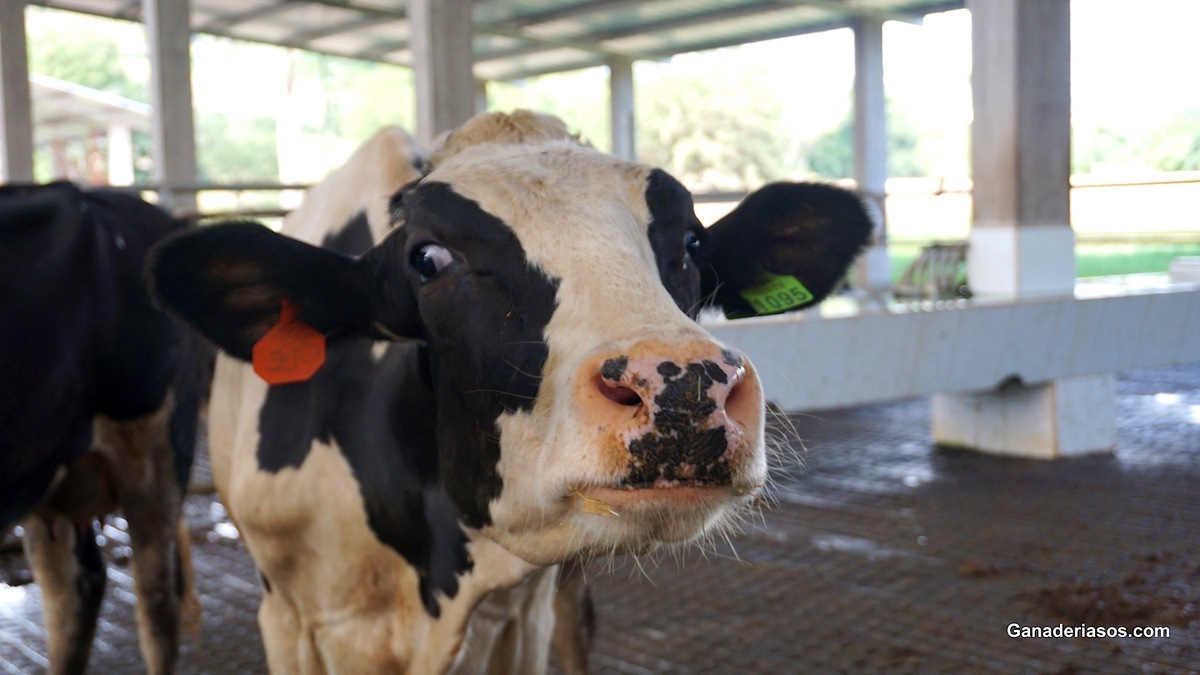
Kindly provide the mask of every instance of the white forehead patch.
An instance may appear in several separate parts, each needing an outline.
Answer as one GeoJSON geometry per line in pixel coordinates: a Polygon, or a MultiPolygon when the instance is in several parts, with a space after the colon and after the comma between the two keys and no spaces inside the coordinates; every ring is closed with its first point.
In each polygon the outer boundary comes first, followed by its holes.
{"type": "Polygon", "coordinates": [[[603,154],[569,141],[553,141],[536,145],[483,144],[463,150],[432,172],[426,180],[449,183],[457,193],[478,203],[482,209],[503,221],[514,230],[530,261],[558,277],[564,264],[573,264],[577,256],[594,256],[615,245],[627,249],[632,245],[647,264],[654,265],[647,238],[650,215],[644,196],[651,168],[603,154]]]}
{"type": "Polygon", "coordinates": [[[486,144],[464,149],[433,171],[426,180],[447,183],[458,193],[508,225],[515,233],[529,262],[560,281],[558,315],[587,312],[578,318],[588,324],[609,324],[622,336],[637,328],[629,324],[671,324],[684,317],[662,284],[647,232],[652,218],[644,196],[652,168],[607,155],[569,141],[552,141],[543,143],[514,145],[486,144]]]}

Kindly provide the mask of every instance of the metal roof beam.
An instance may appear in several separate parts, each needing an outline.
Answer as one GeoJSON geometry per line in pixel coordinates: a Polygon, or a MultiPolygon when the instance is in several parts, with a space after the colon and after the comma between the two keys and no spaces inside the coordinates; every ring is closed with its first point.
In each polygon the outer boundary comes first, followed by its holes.
{"type": "Polygon", "coordinates": [[[407,49],[409,44],[408,40],[398,40],[394,41],[385,41],[378,43],[371,47],[354,53],[351,58],[376,61],[382,61],[387,54],[407,49]]]}
{"type": "MultiPolygon", "coordinates": [[[[532,35],[518,28],[511,28],[506,25],[494,25],[476,26],[475,31],[479,34],[510,38],[530,43],[530,45],[494,53],[477,55],[477,63],[541,52],[550,49],[570,49],[610,57],[639,59],[645,57],[640,54],[608,49],[590,39],[554,38],[532,35]]],[[[408,48],[409,40],[397,40],[382,43],[376,46],[356,53],[354,57],[368,59],[378,59],[389,53],[408,48]]]]}
{"type": "MultiPolygon", "coordinates": [[[[608,49],[586,36],[582,39],[560,38],[553,38],[531,35],[523,31],[493,26],[477,28],[478,33],[523,40],[534,44],[530,47],[516,49],[531,53],[544,51],[548,48],[565,48],[597,54],[607,57],[619,57],[636,59],[644,57],[637,54],[608,49]]],[[[478,61],[490,61],[505,57],[503,52],[479,56],[478,61]]]]}
{"type": "Polygon", "coordinates": [[[383,17],[401,20],[407,19],[407,13],[402,2],[397,9],[392,10],[358,4],[348,0],[288,0],[290,1],[354,11],[367,16],[383,17]]]}
{"type": "Polygon", "coordinates": [[[852,0],[784,0],[792,4],[848,14],[851,18],[860,17],[876,19],[882,21],[895,21],[918,25],[922,25],[924,16],[920,13],[869,7],[865,7],[852,0]]]}
{"type": "Polygon", "coordinates": [[[381,23],[398,20],[392,18],[380,16],[359,16],[361,17],[322,27],[297,32],[284,39],[293,42],[307,43],[312,40],[331,36],[377,25],[381,23]]]}
{"type": "Polygon", "coordinates": [[[298,4],[289,0],[281,0],[273,4],[268,4],[243,12],[225,15],[210,21],[206,24],[197,27],[194,31],[208,33],[229,28],[241,23],[271,16],[298,6],[298,4]]]}
{"type": "MultiPolygon", "coordinates": [[[[599,54],[606,55],[630,56],[636,58],[658,58],[656,54],[622,54],[615,50],[608,49],[598,44],[604,41],[648,33],[671,30],[749,16],[788,7],[791,3],[778,0],[763,0],[749,5],[724,8],[662,20],[645,24],[633,25],[601,32],[581,35],[577,38],[565,38],[563,41],[573,48],[582,49],[584,44],[597,45],[599,54]]],[[[494,53],[481,57],[479,61],[489,61],[522,56],[544,51],[542,47],[532,45],[494,53]]],[[[517,33],[524,39],[533,42],[542,39],[529,36],[524,33],[517,33]]]]}
{"type": "Polygon", "coordinates": [[[847,27],[850,23],[846,20],[841,20],[796,27],[783,28],[766,32],[758,32],[748,35],[733,36],[687,45],[685,49],[671,48],[664,49],[657,52],[652,52],[649,56],[653,58],[667,58],[683,52],[697,52],[793,36],[827,31],[847,27]]]}
{"type": "Polygon", "coordinates": [[[636,24],[615,29],[581,35],[579,39],[598,43],[603,41],[662,31],[667,31],[730,20],[787,8],[793,4],[788,0],[761,0],[750,4],[722,8],[646,23],[636,24]]]}
{"type": "Polygon", "coordinates": [[[530,68],[517,68],[506,71],[488,79],[492,81],[514,81],[542,75],[553,74],[603,66],[604,62],[596,59],[572,63],[530,68]]]}
{"type": "Polygon", "coordinates": [[[135,21],[140,21],[142,16],[141,9],[141,0],[127,0],[122,8],[116,11],[117,18],[123,18],[135,21]]]}
{"type": "Polygon", "coordinates": [[[565,6],[544,11],[515,16],[488,26],[489,27],[514,29],[592,14],[601,11],[611,11],[646,4],[646,0],[593,0],[565,6]]]}

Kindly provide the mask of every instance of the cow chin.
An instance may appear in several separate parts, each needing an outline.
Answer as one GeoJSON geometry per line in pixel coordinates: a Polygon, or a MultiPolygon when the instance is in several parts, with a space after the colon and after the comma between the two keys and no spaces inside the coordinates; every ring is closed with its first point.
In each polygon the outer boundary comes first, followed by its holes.
{"type": "MultiPolygon", "coordinates": [[[[568,560],[624,553],[640,554],[660,548],[688,545],[733,524],[751,510],[764,486],[767,470],[761,426],[745,437],[728,474],[723,479],[662,479],[651,482],[631,481],[627,463],[619,469],[606,456],[601,442],[556,445],[550,455],[562,461],[537,462],[544,471],[504,472],[504,488],[499,498],[491,503],[492,524],[483,533],[520,557],[533,564],[557,564],[568,560]]],[[[522,424],[504,424],[505,440],[513,440],[522,424]]],[[[505,465],[510,445],[502,453],[501,465],[505,465]]]]}
{"type": "Polygon", "coordinates": [[[573,508],[571,518],[572,526],[588,537],[597,541],[586,553],[604,554],[610,551],[640,553],[665,545],[688,544],[734,520],[752,504],[759,489],[750,486],[681,484],[635,488],[592,486],[581,488],[567,498],[573,508]]]}
{"type": "Polygon", "coordinates": [[[537,529],[524,528],[520,530],[492,527],[485,533],[515,554],[531,563],[543,565],[616,554],[642,554],[666,547],[686,546],[737,522],[752,507],[761,488],[751,486],[679,484],[680,485],[633,488],[596,485],[572,488],[562,496],[556,516],[537,529]]]}

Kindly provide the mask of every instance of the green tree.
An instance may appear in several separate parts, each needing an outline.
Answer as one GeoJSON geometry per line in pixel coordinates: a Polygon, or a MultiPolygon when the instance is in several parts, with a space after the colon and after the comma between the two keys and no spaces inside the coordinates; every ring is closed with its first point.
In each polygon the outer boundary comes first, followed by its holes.
{"type": "Polygon", "coordinates": [[[714,69],[672,64],[670,68],[639,69],[637,151],[642,160],[665,168],[693,189],[737,190],[751,189],[769,181],[785,177],[795,163],[792,157],[790,135],[785,132],[781,121],[783,109],[763,69],[714,69]]]}
{"type": "Polygon", "coordinates": [[[514,83],[492,82],[488,84],[489,109],[505,111],[522,108],[553,114],[565,122],[569,130],[603,150],[611,150],[610,131],[608,125],[607,72],[605,68],[594,68],[575,72],[547,75],[514,83]]]}
{"type": "Polygon", "coordinates": [[[201,113],[197,120],[197,166],[201,183],[224,183],[274,181],[278,175],[278,163],[274,145],[275,121],[269,117],[257,117],[246,120],[232,119],[222,113],[201,113]]]}
{"type": "Polygon", "coordinates": [[[1145,146],[1143,155],[1153,167],[1166,171],[1200,171],[1200,110],[1188,110],[1178,114],[1164,125],[1152,133],[1145,146]]]}
{"type": "Polygon", "coordinates": [[[86,28],[71,26],[69,31],[46,27],[31,31],[28,42],[30,67],[31,71],[90,88],[113,93],[128,98],[144,102],[148,101],[146,82],[133,81],[122,67],[122,44],[114,37],[86,28]]]}
{"type": "Polygon", "coordinates": [[[319,81],[324,110],[318,127],[305,129],[312,132],[358,141],[363,140],[384,126],[399,125],[412,132],[415,125],[415,101],[411,71],[400,67],[297,50],[292,55],[293,78],[319,81]]]}
{"type": "Polygon", "coordinates": [[[1091,129],[1073,129],[1072,148],[1072,173],[1090,173],[1102,164],[1118,164],[1141,163],[1135,156],[1135,149],[1129,138],[1121,132],[1105,127],[1091,129]]]}
{"type": "Polygon", "coordinates": [[[815,138],[808,149],[806,159],[808,167],[812,172],[820,176],[832,178],[845,178],[853,175],[854,163],[852,128],[852,118],[848,116],[837,128],[815,138]]]}
{"type": "Polygon", "coordinates": [[[411,132],[415,131],[415,102],[412,70],[379,64],[370,64],[375,67],[354,74],[348,82],[348,89],[341,98],[343,102],[340,112],[343,118],[341,126],[346,136],[353,139],[365,139],[381,128],[392,125],[398,125],[411,132]]]}
{"type": "MultiPolygon", "coordinates": [[[[920,147],[921,135],[890,99],[886,102],[888,146],[888,168],[890,177],[911,177],[928,175],[929,164],[920,147]]],[[[805,158],[808,168],[816,174],[829,178],[845,178],[853,176],[854,166],[853,135],[853,114],[851,111],[836,128],[819,136],[810,144],[805,158]]]]}

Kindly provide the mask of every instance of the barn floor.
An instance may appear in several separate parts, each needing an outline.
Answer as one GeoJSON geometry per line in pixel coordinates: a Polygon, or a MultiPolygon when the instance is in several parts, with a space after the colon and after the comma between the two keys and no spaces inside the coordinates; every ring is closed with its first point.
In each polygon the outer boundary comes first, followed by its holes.
{"type": "MultiPolygon", "coordinates": [[[[775,506],[735,541],[736,557],[724,543],[704,558],[693,553],[681,566],[673,559],[592,567],[599,622],[593,662],[600,673],[938,672],[1196,672],[1200,663],[1200,366],[1130,372],[1118,380],[1120,445],[1114,455],[1050,463],[1004,459],[933,448],[928,436],[929,403],[916,400],[791,417],[807,447],[806,466],[779,471],[775,506]],[[1005,634],[1010,625],[1169,626],[1171,637],[1150,639],[1013,639],[1005,634]]],[[[251,673],[265,670],[254,614],[259,592],[252,566],[218,504],[210,496],[192,496],[187,503],[204,612],[201,643],[185,646],[180,670],[198,673],[251,673]]],[[[0,585],[0,672],[37,672],[46,665],[36,585],[0,585]]],[[[92,661],[94,673],[141,673],[132,623],[131,584],[125,567],[110,566],[110,586],[92,661]]],[[[28,577],[19,555],[0,554],[0,581],[17,584],[28,577]]],[[[109,525],[109,558],[122,555],[122,531],[109,525]]]]}

